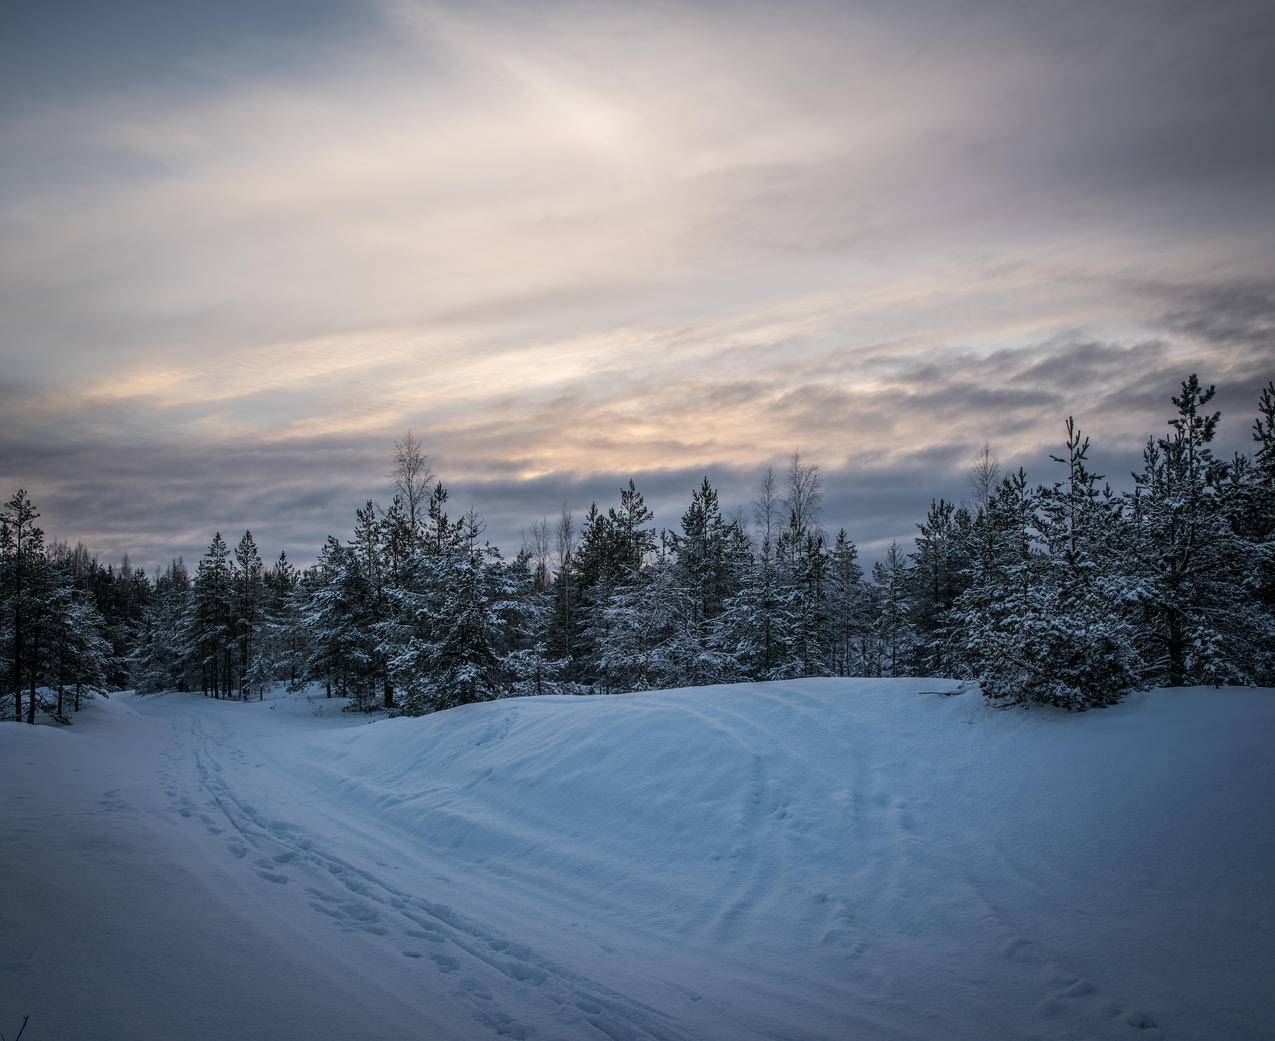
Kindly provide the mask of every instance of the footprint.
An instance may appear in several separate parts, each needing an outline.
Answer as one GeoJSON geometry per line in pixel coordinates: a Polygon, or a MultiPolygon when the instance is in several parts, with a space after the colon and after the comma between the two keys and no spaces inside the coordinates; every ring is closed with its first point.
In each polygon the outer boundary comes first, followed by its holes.
{"type": "Polygon", "coordinates": [[[430,954],[431,958],[443,973],[449,973],[459,968],[459,963],[457,959],[451,956],[439,954],[430,954]]]}
{"type": "Polygon", "coordinates": [[[416,938],[430,941],[436,943],[445,943],[445,938],[442,934],[421,930],[409,929],[405,931],[406,935],[416,938]]]}
{"type": "Polygon", "coordinates": [[[1042,965],[1044,960],[1033,942],[1023,937],[1015,937],[1004,944],[1001,949],[1002,956],[1007,959],[1033,965],[1042,965]]]}
{"type": "Polygon", "coordinates": [[[1144,1011],[1136,1008],[1132,1008],[1125,1011],[1124,1016],[1125,1022],[1134,1027],[1140,1029],[1147,1029],[1154,1028],[1156,1024],[1153,1018],[1144,1011]]]}

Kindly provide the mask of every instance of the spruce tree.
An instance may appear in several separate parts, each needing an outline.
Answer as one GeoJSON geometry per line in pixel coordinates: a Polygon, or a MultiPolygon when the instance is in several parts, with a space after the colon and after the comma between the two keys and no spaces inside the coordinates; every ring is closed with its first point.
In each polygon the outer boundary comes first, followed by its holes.
{"type": "Polygon", "coordinates": [[[1254,545],[1236,532],[1226,512],[1227,466],[1214,458],[1211,447],[1221,413],[1207,410],[1216,388],[1204,388],[1193,373],[1172,400],[1178,411],[1168,436],[1147,441],[1141,473],[1135,474],[1135,489],[1126,506],[1132,522],[1130,545],[1137,579],[1136,596],[1142,612],[1139,624],[1139,648],[1155,680],[1172,686],[1194,683],[1250,683],[1266,651],[1266,624],[1250,593],[1259,583],[1254,545]]]}
{"type": "Polygon", "coordinates": [[[831,663],[833,674],[840,676],[860,675],[862,666],[859,653],[859,640],[867,623],[864,578],[857,547],[844,528],[837,532],[829,559],[827,581],[828,621],[830,629],[831,663]]]}
{"type": "Polygon", "coordinates": [[[132,685],[141,693],[187,689],[189,665],[195,650],[187,643],[191,630],[192,595],[190,578],[183,562],[178,557],[155,580],[153,593],[134,648],[130,655],[129,664],[132,685]]]}
{"type": "Polygon", "coordinates": [[[232,604],[233,590],[229,548],[218,531],[198,566],[193,584],[193,608],[189,617],[187,640],[200,671],[203,692],[214,697],[230,696],[234,684],[233,669],[233,649],[236,637],[232,604]]]}
{"type": "Polygon", "coordinates": [[[235,550],[232,580],[235,612],[234,627],[239,656],[238,672],[241,698],[247,701],[255,685],[260,697],[264,695],[264,683],[259,669],[254,669],[254,660],[263,623],[262,606],[262,587],[263,565],[251,532],[246,530],[235,550]]]}
{"type": "Polygon", "coordinates": [[[905,557],[897,542],[892,542],[884,560],[874,563],[872,577],[875,588],[873,626],[877,635],[878,657],[877,667],[879,675],[893,677],[910,675],[914,649],[912,622],[913,608],[909,601],[910,579],[905,557]]]}
{"type": "Polygon", "coordinates": [[[914,550],[910,556],[908,587],[910,620],[915,641],[915,668],[920,674],[936,676],[944,674],[951,666],[950,637],[953,609],[964,587],[962,579],[962,561],[967,548],[966,539],[971,523],[969,512],[942,499],[932,500],[925,520],[917,526],[918,531],[914,550]]]}

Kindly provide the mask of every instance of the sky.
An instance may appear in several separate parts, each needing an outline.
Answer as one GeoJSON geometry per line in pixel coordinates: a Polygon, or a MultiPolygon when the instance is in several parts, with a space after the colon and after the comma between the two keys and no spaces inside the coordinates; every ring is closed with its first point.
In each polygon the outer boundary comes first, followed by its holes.
{"type": "Polygon", "coordinates": [[[311,560],[326,533],[346,534],[362,500],[386,500],[392,442],[409,427],[424,444],[459,513],[474,505],[507,550],[537,517],[608,502],[632,475],[665,525],[674,525],[703,473],[712,476],[727,507],[747,506],[761,472],[797,451],[824,471],[825,523],[848,528],[869,557],[912,533],[932,496],[963,497],[965,473],[982,446],[1043,482],[1070,414],[1094,437],[1093,460],[1119,484],[1136,464],[1144,437],[1163,431],[1176,383],[1193,370],[1218,387],[1223,452],[1245,447],[1259,389],[1275,372],[1275,4],[1259,2],[1006,2],[694,3],[162,2],[78,3],[47,0],[0,4],[0,490],[29,489],[48,533],[151,566],[179,553],[193,562],[216,531],[253,530],[264,550],[311,560]]]}

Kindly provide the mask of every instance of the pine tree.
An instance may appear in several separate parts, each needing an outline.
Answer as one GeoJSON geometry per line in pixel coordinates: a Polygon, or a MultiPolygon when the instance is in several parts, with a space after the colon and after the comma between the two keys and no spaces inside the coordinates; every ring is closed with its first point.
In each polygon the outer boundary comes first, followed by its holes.
{"type": "Polygon", "coordinates": [[[579,600],[575,643],[576,677],[590,683],[604,679],[602,659],[606,655],[613,615],[607,612],[613,598],[623,586],[635,582],[646,559],[655,550],[656,536],[651,523],[653,515],[632,480],[621,490],[619,507],[611,507],[604,515],[593,503],[583,523],[574,560],[573,585],[579,600]]]}
{"type": "Polygon", "coordinates": [[[328,536],[316,566],[307,571],[300,584],[301,624],[308,653],[305,675],[323,683],[330,697],[335,686],[343,698],[350,693],[350,650],[356,640],[351,621],[354,616],[355,593],[350,559],[353,553],[334,536],[328,536]]]}
{"type": "Polygon", "coordinates": [[[836,535],[828,564],[827,591],[828,622],[830,629],[831,665],[834,674],[842,677],[861,674],[862,665],[859,652],[859,642],[867,623],[864,578],[857,547],[843,527],[836,535]]]}
{"type": "Polygon", "coordinates": [[[911,673],[910,664],[913,658],[914,643],[911,619],[913,608],[909,601],[909,575],[904,555],[897,542],[892,542],[884,560],[876,562],[872,570],[875,589],[873,627],[876,633],[879,652],[878,670],[880,675],[892,677],[906,676],[911,673]]]}
{"type": "Polygon", "coordinates": [[[1138,627],[1140,650],[1155,679],[1166,684],[1252,682],[1255,665],[1266,655],[1266,623],[1251,594],[1258,583],[1254,546],[1235,531],[1225,510],[1227,467],[1214,458],[1211,448],[1220,413],[1207,411],[1215,388],[1204,388],[1193,373],[1172,400],[1179,414],[1170,421],[1171,435],[1147,442],[1142,473],[1135,474],[1135,490],[1127,504],[1133,527],[1130,546],[1135,564],[1136,594],[1143,613],[1138,627]]]}
{"type": "Polygon", "coordinates": [[[73,696],[73,708],[78,712],[84,699],[91,698],[108,687],[115,663],[112,646],[106,636],[106,622],[90,596],[75,588],[72,574],[68,570],[63,572],[58,598],[57,628],[55,662],[51,678],[58,694],[54,717],[68,722],[65,713],[65,698],[69,688],[73,696]]]}
{"type": "Polygon", "coordinates": [[[418,714],[500,697],[506,688],[503,653],[509,641],[508,624],[509,601],[514,591],[505,576],[499,552],[488,544],[480,544],[481,525],[472,514],[461,520],[460,535],[438,561],[438,576],[441,595],[435,623],[438,638],[425,646],[417,657],[415,678],[410,680],[402,711],[406,714],[418,714]]]}
{"type": "MultiPolygon", "coordinates": [[[[577,688],[563,680],[568,662],[551,654],[550,645],[554,612],[552,595],[547,586],[547,548],[538,556],[531,547],[526,547],[508,567],[506,577],[511,596],[505,601],[506,628],[511,644],[501,660],[501,667],[508,680],[508,695],[525,696],[575,692],[577,688]]],[[[547,523],[543,528],[547,545],[547,523]]]]}
{"type": "Polygon", "coordinates": [[[1142,663],[1135,647],[1135,634],[1129,616],[1135,598],[1122,572],[1122,564],[1113,551],[1124,541],[1122,512],[1109,488],[1098,489],[1101,476],[1088,469],[1089,442],[1070,417],[1067,422],[1066,456],[1050,457],[1067,468],[1064,479],[1038,491],[1037,527],[1046,553],[1044,582],[1048,597],[1036,623],[1036,639],[1031,649],[1045,673],[1034,697],[1066,708],[1081,709],[1111,704],[1141,684],[1142,663]]]}
{"type": "Polygon", "coordinates": [[[357,677],[356,696],[370,709],[373,689],[379,688],[381,708],[394,708],[393,688],[386,657],[381,648],[384,628],[390,617],[390,577],[384,537],[387,529],[379,521],[375,504],[368,500],[356,513],[356,524],[348,562],[351,568],[353,606],[351,651],[353,655],[351,667],[357,677]]]}
{"type": "Polygon", "coordinates": [[[607,639],[599,642],[597,665],[599,688],[608,693],[719,683],[731,665],[726,655],[710,646],[705,623],[696,603],[695,594],[681,583],[681,570],[667,556],[646,566],[615,588],[604,609],[607,639]]]}
{"type": "Polygon", "coordinates": [[[193,584],[193,602],[187,629],[187,642],[200,671],[203,692],[215,697],[230,696],[234,686],[233,665],[234,630],[232,604],[232,580],[229,548],[218,531],[198,566],[193,584]]]}
{"type": "Polygon", "coordinates": [[[777,544],[780,540],[779,495],[773,470],[769,468],[760,481],[757,498],[752,505],[759,542],[757,554],[742,557],[738,591],[724,602],[721,615],[713,623],[710,645],[728,656],[736,677],[762,680],[785,677],[791,641],[791,617],[781,573],[777,544]]]}
{"type": "Polygon", "coordinates": [[[170,566],[157,576],[150,602],[129,661],[131,682],[140,693],[186,689],[192,650],[187,641],[191,625],[192,599],[191,582],[184,563],[179,558],[170,562],[170,566]]]}
{"type": "Polygon", "coordinates": [[[289,560],[286,551],[281,551],[275,563],[263,578],[263,621],[260,644],[254,662],[253,685],[261,686],[272,681],[284,681],[288,690],[296,690],[304,673],[305,649],[301,619],[301,599],[298,594],[302,577],[289,560]]]}
{"type": "Polygon", "coordinates": [[[1004,478],[989,498],[976,526],[976,546],[969,563],[968,583],[954,610],[954,626],[961,635],[959,654],[964,672],[978,680],[986,697],[1016,702],[1029,701],[1045,679],[1031,650],[1036,628],[1048,606],[1040,597],[1042,564],[1040,551],[1035,542],[1035,499],[1022,469],[1004,478]]]}
{"type": "Polygon", "coordinates": [[[661,669],[662,674],[674,676],[676,682],[700,685],[721,681],[729,672],[729,660],[718,647],[717,624],[727,605],[739,592],[748,570],[751,554],[748,539],[738,522],[723,519],[717,494],[706,476],[692,495],[692,502],[681,518],[681,533],[669,533],[669,550],[676,562],[666,567],[661,562],[659,575],[653,575],[647,585],[664,591],[655,595],[668,599],[666,641],[669,661],[682,663],[678,666],[670,665],[661,669]]]}
{"type": "MultiPolygon", "coordinates": [[[[35,523],[40,514],[24,490],[20,488],[4,506],[0,518],[0,565],[3,569],[3,575],[6,627],[10,634],[9,666],[11,687],[14,698],[14,719],[20,721],[23,716],[23,688],[24,669],[34,675],[34,648],[31,631],[33,616],[38,607],[39,589],[37,579],[44,555],[44,533],[35,523]]],[[[27,722],[34,722],[34,700],[28,707],[27,722]]]]}
{"type": "Polygon", "coordinates": [[[235,615],[233,623],[239,654],[239,681],[241,698],[247,701],[255,685],[260,697],[265,693],[259,669],[254,669],[254,659],[263,622],[262,611],[262,591],[263,565],[251,532],[246,530],[235,550],[232,579],[235,615]]]}
{"type": "Polygon", "coordinates": [[[921,674],[937,676],[944,674],[951,665],[950,636],[953,609],[964,587],[962,579],[962,562],[972,521],[968,512],[942,499],[932,500],[925,521],[919,524],[915,548],[910,557],[908,592],[911,625],[915,641],[916,668],[921,674]]]}

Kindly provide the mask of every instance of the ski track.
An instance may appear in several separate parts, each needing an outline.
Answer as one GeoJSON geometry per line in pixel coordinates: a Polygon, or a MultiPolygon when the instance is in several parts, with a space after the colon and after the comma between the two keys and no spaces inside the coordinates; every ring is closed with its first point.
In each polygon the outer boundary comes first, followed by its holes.
{"type": "MultiPolygon", "coordinates": [[[[310,909],[331,919],[337,928],[372,935],[441,975],[457,977],[450,991],[481,1026],[498,1036],[524,1040],[535,1031],[503,1008],[498,993],[506,989],[516,995],[518,1005],[540,1006],[565,1026],[587,1023],[601,1037],[617,1041],[691,1041],[666,1014],[547,959],[530,946],[509,940],[449,906],[409,892],[333,853],[320,838],[291,823],[269,817],[235,791],[226,778],[222,757],[243,766],[246,753],[229,743],[233,730],[220,722],[211,735],[203,717],[191,715],[175,749],[163,754],[169,765],[159,773],[178,817],[197,820],[209,834],[222,838],[231,855],[248,863],[262,881],[274,885],[301,884],[310,909]],[[197,791],[184,790],[173,775],[182,759],[182,746],[189,749],[197,791]]],[[[512,715],[505,722],[506,732],[513,722],[512,715]]]]}

